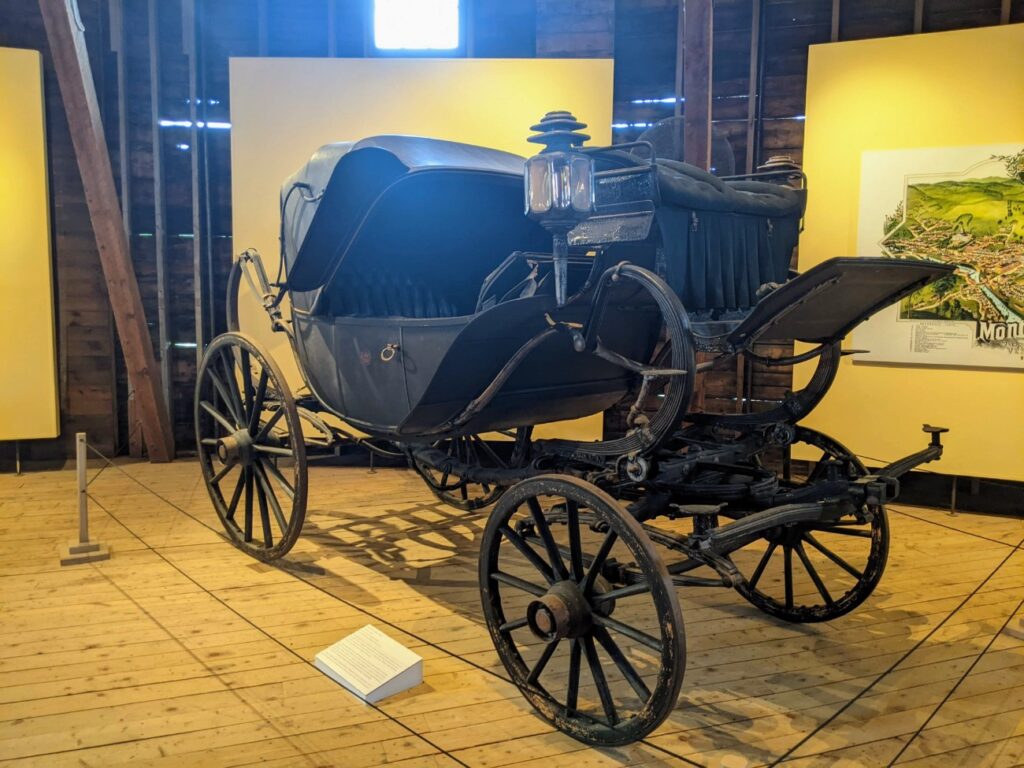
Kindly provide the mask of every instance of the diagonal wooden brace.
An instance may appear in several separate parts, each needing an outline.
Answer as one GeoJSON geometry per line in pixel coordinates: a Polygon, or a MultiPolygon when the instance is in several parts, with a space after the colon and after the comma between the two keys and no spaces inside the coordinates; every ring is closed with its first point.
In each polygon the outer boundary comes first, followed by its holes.
{"type": "Polygon", "coordinates": [[[173,459],[174,446],[167,408],[161,391],[158,368],[131,260],[102,124],[85,41],[74,0],[38,0],[58,80],[117,329],[125,360],[130,387],[134,390],[138,412],[151,461],[164,462],[173,459]]]}

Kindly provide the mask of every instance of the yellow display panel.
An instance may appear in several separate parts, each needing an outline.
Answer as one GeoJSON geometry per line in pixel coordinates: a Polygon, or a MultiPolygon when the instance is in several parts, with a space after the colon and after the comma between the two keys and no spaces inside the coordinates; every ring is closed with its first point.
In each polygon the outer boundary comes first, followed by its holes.
{"type": "MultiPolygon", "coordinates": [[[[800,247],[800,267],[804,270],[830,257],[856,254],[861,161],[863,151],[1019,143],[1024,139],[1024,25],[1017,25],[814,46],[810,48],[804,158],[810,188],[805,230],[800,247]]],[[[888,460],[920,449],[926,441],[919,428],[924,421],[949,427],[944,458],[929,469],[949,474],[1024,480],[1024,373],[987,369],[917,367],[855,363],[845,359],[833,388],[806,423],[838,438],[855,452],[888,460]]],[[[809,365],[798,368],[797,385],[807,380],[809,365]]]]}
{"type": "MultiPolygon", "coordinates": [[[[235,253],[251,247],[260,251],[272,279],[279,262],[279,196],[281,184],[324,144],[383,134],[421,135],[496,148],[528,156],[536,153],[537,147],[526,142],[530,129],[547,110],[568,109],[588,125],[594,144],[611,144],[613,65],[611,60],[565,59],[325,59],[235,58],[230,61],[233,233],[235,253]]],[[[269,332],[267,318],[255,300],[246,299],[240,306],[240,327],[267,344],[291,383],[299,381],[286,338],[269,332]]],[[[545,426],[537,435],[599,440],[602,432],[602,414],[580,420],[545,426]]]]}
{"type": "Polygon", "coordinates": [[[59,434],[59,405],[56,366],[54,316],[41,56],[38,51],[0,48],[0,103],[4,112],[0,123],[0,304],[8,321],[0,337],[0,440],[51,438],[59,434]]]}

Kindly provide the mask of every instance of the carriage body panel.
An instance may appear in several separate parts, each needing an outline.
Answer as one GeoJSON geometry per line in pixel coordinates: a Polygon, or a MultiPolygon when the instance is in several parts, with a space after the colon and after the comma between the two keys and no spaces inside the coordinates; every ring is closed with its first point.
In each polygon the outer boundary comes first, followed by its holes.
{"type": "MultiPolygon", "coordinates": [[[[603,257],[584,257],[585,247],[577,247],[568,306],[556,307],[549,279],[530,289],[485,297],[481,289],[513,253],[548,253],[551,237],[523,212],[523,158],[495,150],[418,137],[384,136],[322,148],[282,190],[282,243],[293,305],[297,353],[315,394],[326,406],[366,432],[413,439],[453,429],[467,433],[575,418],[602,411],[621,399],[631,386],[631,373],[594,355],[575,352],[567,335],[546,339],[528,354],[483,410],[456,427],[449,422],[486,388],[516,351],[553,321],[581,325],[587,320],[599,271],[623,259],[663,274],[673,289],[696,309],[712,313],[745,313],[756,303],[755,291],[764,283],[786,279],[803,209],[802,193],[761,183],[726,183],[686,165],[660,162],[655,166],[617,149],[598,155],[597,215],[608,227],[580,226],[569,241],[598,247],[603,257]],[[639,194],[644,209],[624,226],[621,214],[639,194]]],[[[662,323],[651,301],[621,290],[610,297],[600,333],[603,344],[632,359],[649,359],[662,323]]],[[[509,273],[522,282],[532,262],[525,260],[509,273]]]]}

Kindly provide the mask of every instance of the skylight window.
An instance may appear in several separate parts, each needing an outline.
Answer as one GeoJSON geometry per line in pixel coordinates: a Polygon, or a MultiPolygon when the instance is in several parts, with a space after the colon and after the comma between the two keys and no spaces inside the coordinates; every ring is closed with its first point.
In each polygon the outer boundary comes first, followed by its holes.
{"type": "Polygon", "coordinates": [[[456,50],[459,46],[459,0],[374,0],[374,38],[376,48],[380,50],[456,50]]]}

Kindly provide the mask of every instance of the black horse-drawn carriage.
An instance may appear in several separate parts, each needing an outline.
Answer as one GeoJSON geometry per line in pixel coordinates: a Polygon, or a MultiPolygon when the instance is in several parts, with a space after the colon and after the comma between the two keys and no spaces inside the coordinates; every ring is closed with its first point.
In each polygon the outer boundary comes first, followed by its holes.
{"type": "Polygon", "coordinates": [[[885,567],[889,536],[884,504],[896,495],[901,474],[942,454],[937,427],[923,451],[872,472],[836,440],[799,424],[827,392],[840,366],[842,339],[865,318],[950,271],[944,264],[894,259],[832,259],[800,275],[789,272],[804,206],[804,190],[773,178],[720,180],[684,164],[657,160],[647,145],[584,148],[583,125],[566,113],[551,113],[533,129],[544,150],[530,160],[495,150],[423,138],[384,136],[324,147],[285,185],[281,199],[283,276],[270,283],[257,253],[246,252],[234,266],[228,300],[229,332],[212,341],[198,373],[195,425],[204,479],[230,540],[260,560],[286,555],[301,531],[307,498],[307,460],[356,442],[374,453],[406,458],[439,498],[467,510],[492,505],[481,541],[479,572],[485,620],[507,673],[541,715],[575,738],[601,746],[627,743],[651,732],[673,708],[685,668],[685,638],[676,587],[727,586],[771,616],[794,622],[826,621],[852,610],[873,591],[885,567]],[[697,373],[734,362],[741,355],[768,366],[816,362],[807,386],[766,409],[729,414],[689,413],[697,373]],[[237,292],[244,281],[256,288],[275,330],[288,334],[304,382],[295,395],[268,352],[238,329],[237,292]],[[597,413],[617,405],[627,413],[625,434],[596,442],[533,439],[533,425],[597,413]],[[785,358],[761,358],[753,345],[771,341],[809,345],[785,358]]]}

